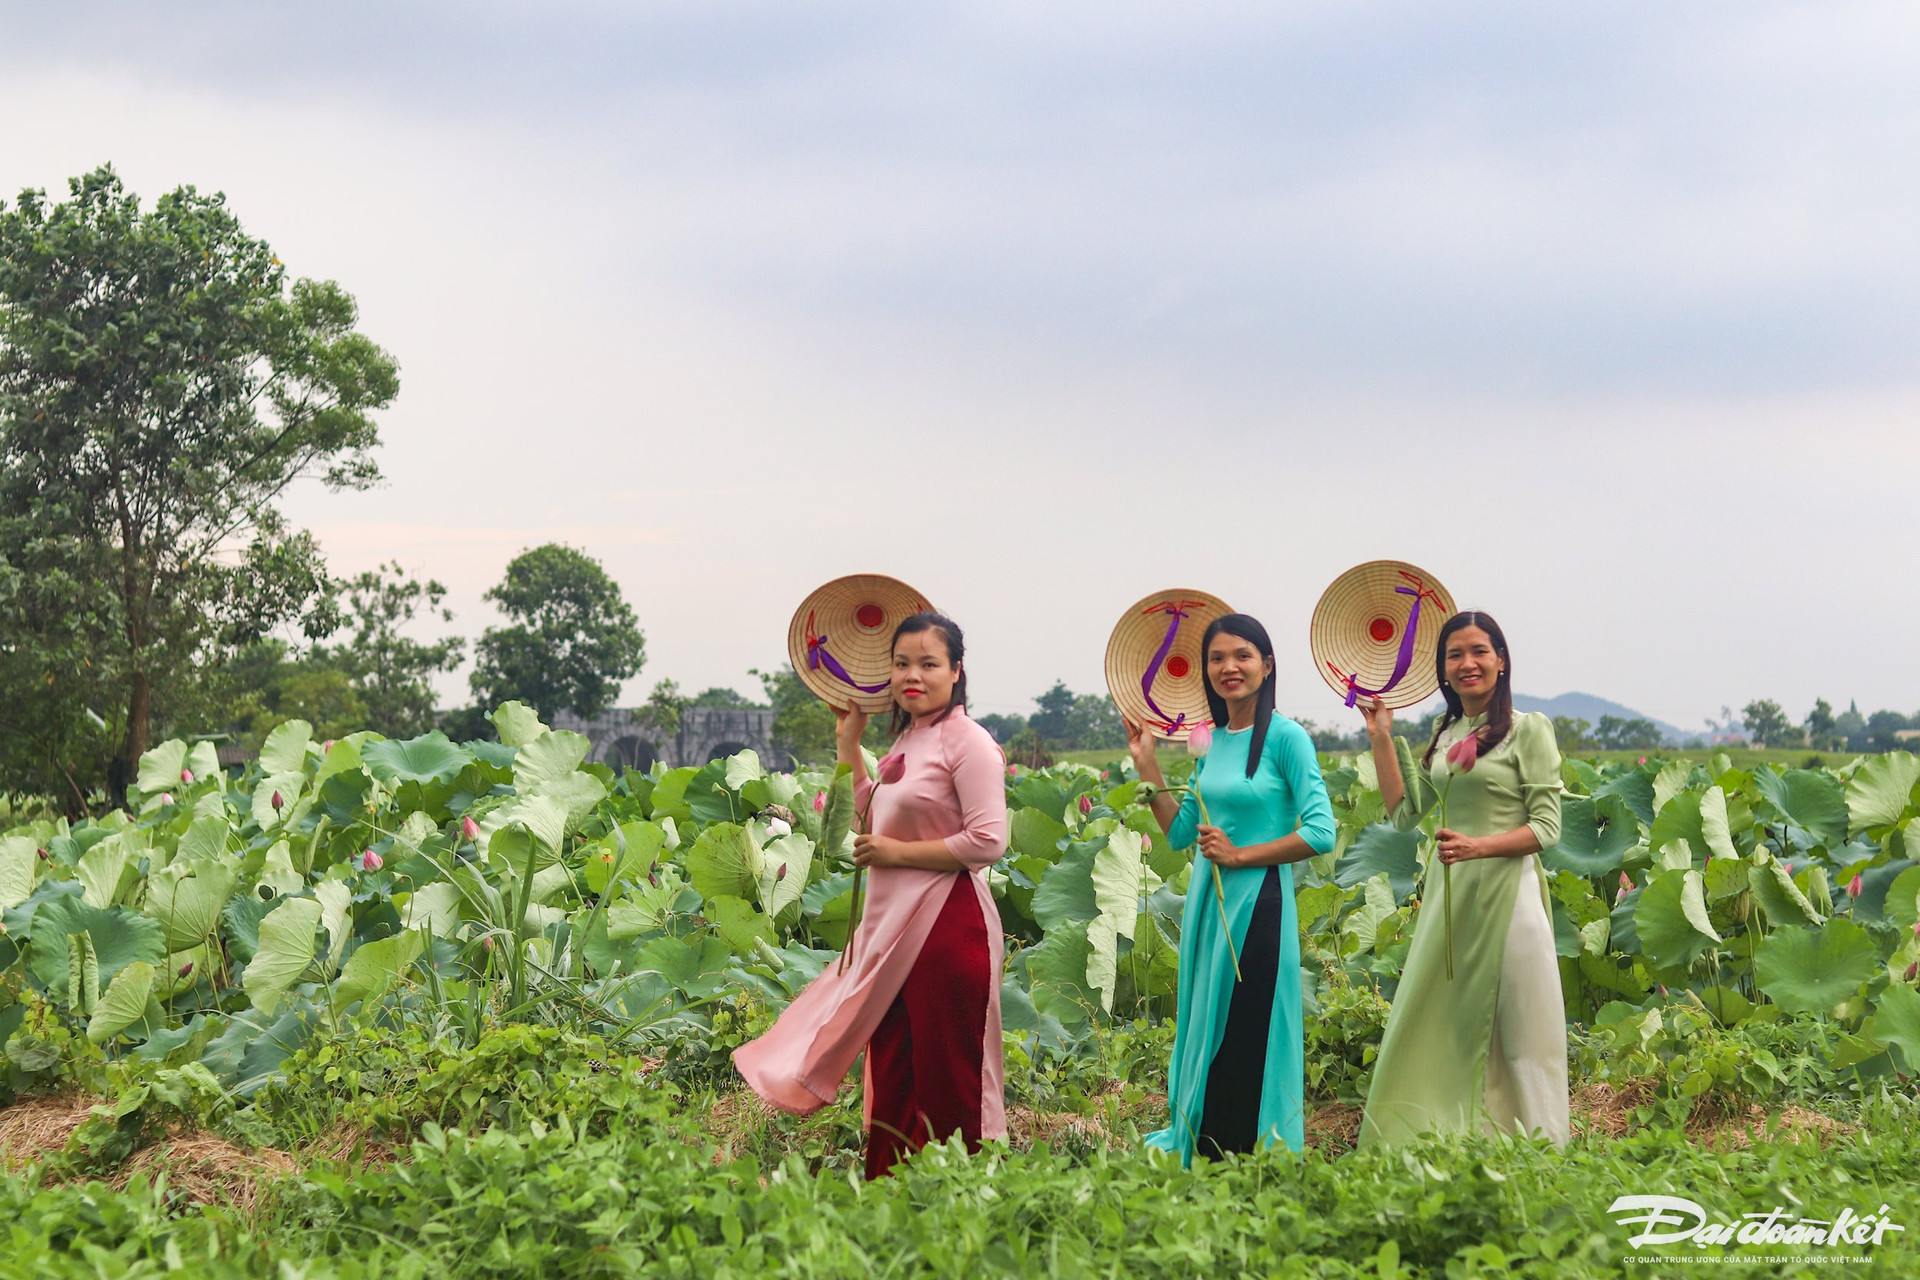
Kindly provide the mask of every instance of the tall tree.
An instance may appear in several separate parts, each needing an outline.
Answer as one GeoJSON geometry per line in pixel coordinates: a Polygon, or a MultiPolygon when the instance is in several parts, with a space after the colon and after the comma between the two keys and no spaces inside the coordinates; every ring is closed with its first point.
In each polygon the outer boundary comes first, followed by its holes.
{"type": "Polygon", "coordinates": [[[1838,733],[1835,713],[1831,705],[1823,698],[1818,698],[1803,723],[1811,747],[1821,750],[1837,750],[1843,743],[1843,736],[1838,733]]]}
{"type": "Polygon", "coordinates": [[[1751,741],[1758,747],[1784,744],[1790,724],[1778,702],[1764,699],[1750,702],[1742,710],[1742,720],[1751,741]]]}
{"type": "Polygon", "coordinates": [[[484,595],[512,620],[509,626],[486,629],[476,646],[477,665],[469,683],[480,706],[490,708],[512,699],[522,700],[547,719],[566,708],[587,719],[600,715],[612,702],[624,680],[638,673],[644,662],[644,638],[618,586],[592,557],[563,544],[547,544],[524,552],[509,563],[504,579],[484,595]]]}
{"type": "Polygon", "coordinates": [[[333,488],[365,488],[379,477],[370,453],[379,440],[372,415],[398,394],[397,368],[387,354],[357,331],[353,298],[331,282],[292,280],[267,243],[247,235],[223,198],[181,186],[145,211],[108,166],[71,181],[68,201],[50,205],[42,191],[24,191],[13,208],[0,207],[0,510],[29,514],[46,554],[90,588],[79,603],[87,657],[117,697],[120,744],[114,773],[128,777],[172,691],[224,648],[301,617],[310,635],[325,634],[324,570],[312,539],[286,528],[273,504],[292,482],[313,477],[333,488]]]}
{"type": "Polygon", "coordinates": [[[1071,731],[1076,698],[1062,680],[1057,680],[1052,687],[1034,699],[1037,709],[1029,720],[1029,726],[1045,740],[1055,743],[1065,743],[1071,731]]]}
{"type": "Polygon", "coordinates": [[[457,667],[465,651],[465,638],[453,636],[429,643],[412,638],[403,632],[420,615],[450,623],[455,615],[443,605],[446,588],[436,580],[421,581],[405,571],[397,561],[364,572],[340,585],[346,595],[345,620],[346,639],[319,652],[318,656],[347,674],[366,709],[365,726],[391,738],[409,738],[429,731],[435,724],[435,695],[430,679],[457,667]]]}

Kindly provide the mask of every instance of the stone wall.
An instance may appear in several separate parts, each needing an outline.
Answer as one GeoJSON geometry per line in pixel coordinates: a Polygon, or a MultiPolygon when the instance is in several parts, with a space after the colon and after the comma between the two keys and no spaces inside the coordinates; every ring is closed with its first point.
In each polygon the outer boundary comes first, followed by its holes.
{"type": "Polygon", "coordinates": [[[770,769],[791,768],[792,758],[772,745],[770,734],[774,712],[769,709],[692,709],[682,712],[679,733],[664,739],[656,731],[635,721],[632,708],[615,708],[589,721],[564,711],[553,718],[553,727],[583,733],[594,743],[587,759],[606,764],[615,769],[631,768],[644,771],[658,764],[669,768],[698,765],[748,749],[754,750],[763,764],[770,769]]]}

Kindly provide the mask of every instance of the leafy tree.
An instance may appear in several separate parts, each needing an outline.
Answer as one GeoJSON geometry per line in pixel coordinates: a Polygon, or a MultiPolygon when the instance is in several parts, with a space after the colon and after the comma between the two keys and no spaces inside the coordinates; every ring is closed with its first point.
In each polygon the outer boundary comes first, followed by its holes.
{"type": "Polygon", "coordinates": [[[1593,750],[1597,745],[1592,735],[1592,724],[1583,718],[1558,716],[1551,718],[1558,747],[1563,752],[1573,752],[1593,750]]]}
{"type": "Polygon", "coordinates": [[[315,477],[332,488],[365,488],[377,479],[375,413],[398,394],[397,366],[385,352],[355,331],[356,304],[336,283],[289,279],[267,243],[246,235],[223,199],[181,186],[144,211],[108,166],[71,181],[69,201],[50,205],[42,191],[24,191],[13,208],[0,207],[0,511],[13,512],[0,557],[55,573],[74,613],[58,627],[15,616],[0,646],[54,677],[28,752],[68,778],[63,792],[89,788],[75,727],[91,712],[120,737],[107,773],[116,792],[148,745],[156,721],[186,720],[203,710],[192,678],[228,650],[298,618],[316,639],[332,627],[324,568],[312,539],[286,528],[273,503],[296,480],[315,477]],[[58,675],[77,653],[95,676],[69,684],[58,675]],[[112,697],[111,717],[84,700],[112,697]]]}
{"type": "Polygon", "coordinates": [[[450,623],[455,615],[442,604],[447,589],[435,579],[422,582],[406,573],[397,562],[390,562],[341,584],[348,599],[346,614],[350,637],[346,642],[316,650],[316,657],[347,675],[365,709],[363,727],[393,738],[410,738],[429,731],[435,724],[435,696],[431,676],[457,668],[467,643],[463,637],[448,637],[429,644],[409,638],[402,631],[422,613],[450,623]]]}
{"type": "Polygon", "coordinates": [[[1824,698],[1819,698],[1803,722],[1809,745],[1817,750],[1838,750],[1844,744],[1844,737],[1839,731],[1833,708],[1824,698]]]}
{"type": "Polygon", "coordinates": [[[756,703],[730,686],[712,686],[689,699],[687,704],[690,709],[707,709],[732,710],[761,708],[764,704],[756,703]]]}
{"type": "Polygon", "coordinates": [[[1858,751],[1866,749],[1865,739],[1866,719],[1858,710],[1857,702],[1850,700],[1849,709],[1835,718],[1835,733],[1840,735],[1845,749],[1858,751]]]}
{"type": "Polygon", "coordinates": [[[803,684],[790,664],[770,672],[753,669],[749,672],[759,679],[774,714],[770,735],[774,744],[805,763],[823,763],[833,760],[835,755],[835,720],[832,710],[803,684]]]}
{"type": "Polygon", "coordinates": [[[1068,721],[1066,740],[1074,750],[1120,749],[1126,747],[1126,733],[1119,711],[1107,694],[1078,694],[1074,700],[1068,721]]]}
{"type": "Polygon", "coordinates": [[[679,733],[682,713],[690,704],[690,700],[681,695],[677,683],[670,679],[662,679],[656,683],[644,705],[633,711],[633,722],[653,734],[656,740],[674,739],[679,733]]]}
{"type": "Polygon", "coordinates": [[[1027,728],[1028,722],[1026,718],[998,713],[989,713],[974,718],[980,725],[988,730],[999,744],[1006,744],[1017,734],[1027,728]]]}
{"type": "Polygon", "coordinates": [[[1907,717],[1898,712],[1887,710],[1878,710],[1867,717],[1864,728],[1865,748],[1874,752],[1886,752],[1900,749],[1903,745],[1897,736],[1899,732],[1910,727],[1907,717]]]}
{"type": "Polygon", "coordinates": [[[1749,703],[1742,709],[1742,720],[1750,740],[1757,746],[1768,746],[1784,744],[1790,725],[1779,703],[1772,700],[1757,700],[1749,703]]]}
{"type": "Polygon", "coordinates": [[[1045,740],[1056,743],[1066,743],[1071,732],[1076,696],[1060,679],[1052,687],[1034,699],[1037,709],[1029,719],[1029,726],[1045,740]]]}
{"type": "Polygon", "coordinates": [[[622,681],[638,673],[644,662],[644,638],[617,585],[589,555],[561,544],[547,544],[524,552],[508,564],[504,580],[484,594],[512,620],[509,626],[486,629],[476,646],[477,666],[469,681],[479,707],[493,707],[512,699],[523,701],[546,719],[568,708],[585,719],[600,715],[617,696],[622,681]]]}
{"type": "Polygon", "coordinates": [[[1600,749],[1615,750],[1649,750],[1662,746],[1662,735],[1658,727],[1649,719],[1603,715],[1594,732],[1594,742],[1600,749]]]}

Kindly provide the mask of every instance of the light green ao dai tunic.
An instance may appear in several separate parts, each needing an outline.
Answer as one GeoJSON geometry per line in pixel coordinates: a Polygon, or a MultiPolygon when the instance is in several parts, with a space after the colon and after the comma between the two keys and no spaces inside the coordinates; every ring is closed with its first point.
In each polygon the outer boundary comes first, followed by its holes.
{"type": "MultiPolygon", "coordinates": [[[[1453,977],[1447,974],[1447,877],[1437,855],[1430,860],[1407,963],[1392,1003],[1359,1137],[1362,1146],[1398,1143],[1427,1132],[1504,1132],[1542,1136],[1561,1146],[1569,1136],[1565,1018],[1545,884],[1536,854],[1462,861],[1453,865],[1453,977]]],[[[1407,796],[1390,816],[1397,830],[1412,830],[1436,804],[1443,808],[1442,825],[1476,838],[1527,826],[1546,850],[1559,841],[1561,798],[1560,759],[1550,719],[1538,713],[1516,715],[1511,733],[1465,772],[1455,775],[1446,761],[1447,749],[1486,723],[1484,715],[1455,723],[1441,736],[1430,771],[1422,769],[1404,740],[1394,739],[1407,796]]]]}

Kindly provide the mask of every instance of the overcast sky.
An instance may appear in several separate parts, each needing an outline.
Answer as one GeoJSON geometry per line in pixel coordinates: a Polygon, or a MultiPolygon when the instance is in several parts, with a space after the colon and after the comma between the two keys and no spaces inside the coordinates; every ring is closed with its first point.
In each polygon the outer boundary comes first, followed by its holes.
{"type": "Polygon", "coordinates": [[[402,395],[382,420],[384,487],[362,495],[299,491],[287,504],[345,574],[390,558],[446,582],[465,634],[498,620],[479,597],[521,548],[559,539],[592,553],[620,582],[646,630],[648,660],[628,699],[664,678],[757,691],[746,669],[780,662],[788,615],[814,584],[873,569],[911,581],[967,627],[976,710],[1021,712],[1054,677],[1098,689],[1106,634],[1127,604],[1161,586],[1201,587],[1264,619],[1279,644],[1281,708],[1329,724],[1351,717],[1313,673],[1306,623],[1321,589],[1357,560],[1405,558],[1504,623],[1523,693],[1595,692],[1686,727],[1755,697],[1920,709],[1920,164],[1920,6],[1905,2],[1544,5],[1533,3],[984,4],[586,3],[0,4],[0,192],[48,188],[107,160],[148,200],[183,182],[220,192],[297,274],[340,280],[402,368],[402,395]]]}

